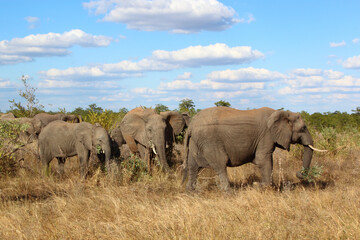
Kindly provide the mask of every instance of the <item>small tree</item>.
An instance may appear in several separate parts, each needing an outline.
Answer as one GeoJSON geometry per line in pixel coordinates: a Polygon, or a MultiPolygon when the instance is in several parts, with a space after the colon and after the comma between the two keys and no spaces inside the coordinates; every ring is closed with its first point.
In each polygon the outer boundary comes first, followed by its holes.
{"type": "Polygon", "coordinates": [[[26,107],[22,106],[20,102],[15,102],[15,100],[10,100],[8,101],[12,104],[10,107],[15,113],[16,116],[21,117],[33,117],[36,113],[41,112],[44,107],[43,105],[39,104],[39,100],[36,97],[35,93],[37,89],[37,88],[32,87],[28,81],[29,77],[24,75],[22,75],[21,80],[25,88],[25,90],[24,91],[20,90],[19,95],[26,100],[26,107]]]}
{"type": "Polygon", "coordinates": [[[168,111],[170,110],[168,107],[162,104],[156,104],[154,110],[158,113],[168,111]]]}
{"type": "Polygon", "coordinates": [[[220,100],[214,103],[215,105],[215,106],[219,107],[220,106],[230,107],[232,105],[228,102],[223,100],[220,100]]]}
{"type": "Polygon", "coordinates": [[[351,111],[355,113],[354,114],[360,115],[360,107],[356,107],[356,109],[354,110],[351,111]]]}
{"type": "Polygon", "coordinates": [[[94,112],[100,114],[104,111],[101,107],[99,107],[94,103],[95,104],[90,104],[88,108],[86,110],[89,112],[94,112]]]}

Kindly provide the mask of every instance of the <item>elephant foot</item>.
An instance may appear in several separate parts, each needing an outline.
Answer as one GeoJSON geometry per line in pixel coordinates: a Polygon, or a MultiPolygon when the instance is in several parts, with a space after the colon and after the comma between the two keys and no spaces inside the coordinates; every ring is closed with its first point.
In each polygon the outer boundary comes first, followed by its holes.
{"type": "Polygon", "coordinates": [[[304,180],[305,178],[305,177],[302,173],[301,171],[297,171],[296,173],[296,177],[301,180],[304,180]]]}

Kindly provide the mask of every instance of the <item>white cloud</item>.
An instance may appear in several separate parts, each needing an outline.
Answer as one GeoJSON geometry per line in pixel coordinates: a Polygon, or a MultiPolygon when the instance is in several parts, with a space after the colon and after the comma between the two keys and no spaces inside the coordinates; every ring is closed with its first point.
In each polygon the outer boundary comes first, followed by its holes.
{"type": "Polygon", "coordinates": [[[226,82],[230,81],[233,82],[250,82],[267,81],[271,81],[275,80],[284,79],[286,76],[280,73],[276,72],[272,72],[266,69],[259,69],[251,67],[247,68],[243,68],[235,70],[233,70],[215,71],[209,74],[208,74],[207,78],[213,80],[213,81],[226,82]]]}
{"type": "Polygon", "coordinates": [[[136,88],[132,89],[132,92],[138,94],[148,95],[157,94],[162,94],[166,93],[166,92],[158,90],[154,90],[149,88],[136,88]]]}
{"type": "MultiPolygon", "coordinates": [[[[251,47],[243,46],[230,48],[225,44],[217,43],[217,44],[205,46],[192,46],[175,51],[171,51],[157,50],[153,52],[151,56],[136,62],[126,60],[117,63],[103,64],[99,64],[95,66],[88,66],[74,67],[63,70],[56,69],[52,69],[40,72],[43,78],[57,79],[86,78],[84,79],[101,77],[110,78],[140,77],[143,72],[156,71],[168,71],[185,67],[197,67],[217,65],[239,64],[253,61],[264,56],[260,51],[252,50],[251,47]]],[[[181,77],[190,77],[190,73],[186,73],[181,77]]]]}
{"type": "Polygon", "coordinates": [[[344,92],[355,92],[359,90],[360,86],[360,79],[352,76],[346,75],[341,72],[331,70],[311,69],[296,69],[291,72],[292,74],[283,82],[287,85],[278,91],[281,94],[294,94],[317,93],[344,92]]]}
{"type": "Polygon", "coordinates": [[[202,80],[199,85],[200,88],[216,90],[231,90],[238,89],[236,90],[255,89],[263,89],[265,85],[265,83],[263,82],[250,82],[230,83],[223,83],[210,80],[202,80]]]}
{"type": "Polygon", "coordinates": [[[301,69],[296,69],[291,71],[291,73],[295,75],[302,76],[306,77],[307,76],[322,75],[323,71],[322,69],[315,69],[309,68],[305,69],[303,68],[299,68],[301,69]]]}
{"type": "Polygon", "coordinates": [[[191,78],[192,77],[192,73],[190,72],[185,72],[181,75],[177,76],[177,78],[175,79],[182,80],[186,80],[191,78]]]}
{"type": "MultiPolygon", "coordinates": [[[[226,6],[216,0],[154,0],[150,1],[146,0],[129,1],[121,0],[95,0],[89,2],[83,3],[83,6],[93,12],[97,15],[104,14],[102,21],[116,22],[126,24],[128,28],[146,31],[170,31],[174,33],[191,33],[203,31],[222,31],[241,21],[235,17],[237,13],[230,7],[226,6]]],[[[243,22],[251,22],[255,19],[251,14],[248,19],[243,22]]]]}
{"type": "Polygon", "coordinates": [[[29,17],[25,17],[25,20],[29,23],[33,23],[39,21],[39,18],[37,17],[27,16],[29,17]]]}
{"type": "Polygon", "coordinates": [[[192,81],[188,80],[176,80],[174,81],[165,83],[163,82],[160,83],[159,89],[166,90],[175,90],[184,89],[195,90],[199,88],[200,87],[199,84],[193,83],[192,81]]]}
{"type": "Polygon", "coordinates": [[[4,80],[0,78],[0,88],[4,88],[11,87],[13,85],[11,81],[7,80],[4,80]]]}
{"type": "Polygon", "coordinates": [[[23,62],[28,62],[34,60],[31,57],[15,55],[11,55],[3,54],[0,53],[0,65],[6,65],[15,64],[23,62]]]}
{"type": "Polygon", "coordinates": [[[130,73],[124,72],[120,70],[116,71],[111,68],[114,71],[105,71],[104,68],[106,69],[106,65],[101,65],[97,66],[93,66],[73,67],[63,70],[55,69],[50,69],[46,71],[42,71],[38,73],[45,79],[60,80],[82,79],[87,80],[95,79],[95,80],[100,78],[105,79],[115,79],[113,78],[119,79],[131,77],[138,77],[142,76],[141,73],[130,73]]]}
{"type": "Polygon", "coordinates": [[[24,18],[26,19],[25,20],[29,23],[29,29],[32,29],[36,27],[36,23],[40,20],[39,19],[38,17],[28,16],[24,18]]]}
{"type": "Polygon", "coordinates": [[[343,41],[338,43],[332,42],[330,43],[330,47],[341,47],[346,46],[346,43],[347,42],[343,41]]]}
{"type": "Polygon", "coordinates": [[[360,55],[358,56],[354,56],[346,59],[343,63],[344,64],[342,64],[344,68],[349,69],[360,69],[360,55]]]}
{"type": "Polygon", "coordinates": [[[165,83],[163,82],[160,84],[159,89],[166,90],[178,90],[182,89],[197,90],[203,89],[214,90],[231,90],[238,89],[236,90],[253,89],[265,89],[265,81],[274,81],[284,79],[286,76],[282,74],[264,69],[258,69],[250,67],[236,70],[214,71],[207,75],[207,79],[203,80],[198,83],[195,83],[189,80],[180,80],[178,79],[174,81],[165,83]]]}
{"type": "Polygon", "coordinates": [[[79,88],[91,88],[104,89],[108,88],[109,89],[113,88],[118,87],[118,83],[111,81],[102,82],[104,81],[98,82],[93,82],[73,81],[67,81],[49,80],[45,80],[38,83],[38,87],[43,89],[48,88],[57,88],[55,89],[62,88],[74,88],[72,87],[79,88]]]}
{"type": "Polygon", "coordinates": [[[205,46],[192,46],[176,51],[170,51],[158,50],[153,52],[152,56],[157,60],[167,62],[184,66],[196,67],[206,65],[221,65],[238,64],[247,63],[255,60],[264,57],[264,54],[257,50],[252,50],[252,48],[248,46],[230,47],[225,44],[221,43],[205,46]]]}
{"type": "Polygon", "coordinates": [[[53,33],[30,35],[23,38],[15,38],[9,41],[7,40],[0,41],[0,65],[10,64],[31,61],[36,57],[51,56],[60,56],[67,55],[71,52],[67,49],[76,45],[84,47],[101,47],[109,45],[112,40],[110,37],[93,35],[86,33],[79,29],[75,29],[70,31],[62,33],[53,33]]]}
{"type": "Polygon", "coordinates": [[[243,18],[239,19],[239,22],[242,23],[248,23],[248,24],[254,21],[255,21],[255,19],[253,15],[254,14],[249,14],[247,19],[245,18],[243,18]]]}
{"type": "Polygon", "coordinates": [[[356,38],[351,41],[355,44],[356,44],[360,42],[360,39],[358,38],[356,38]]]}

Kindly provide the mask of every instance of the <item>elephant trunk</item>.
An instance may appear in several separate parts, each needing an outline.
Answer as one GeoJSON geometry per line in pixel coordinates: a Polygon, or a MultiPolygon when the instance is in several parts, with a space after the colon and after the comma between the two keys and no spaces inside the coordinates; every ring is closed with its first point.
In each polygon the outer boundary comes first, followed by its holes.
{"type": "Polygon", "coordinates": [[[310,166],[313,154],[313,150],[308,146],[304,146],[304,151],[302,161],[303,159],[303,167],[304,169],[308,169],[310,166]]]}
{"type": "MultiPolygon", "coordinates": [[[[306,170],[310,168],[310,166],[312,159],[313,155],[313,151],[311,147],[309,147],[313,145],[313,140],[309,132],[307,130],[307,133],[303,139],[302,138],[302,143],[304,147],[304,150],[302,159],[303,163],[303,169],[306,170]]],[[[299,179],[304,179],[304,176],[302,172],[297,172],[296,175],[299,179]]]]}
{"type": "Polygon", "coordinates": [[[110,168],[110,164],[111,150],[110,143],[104,146],[102,146],[102,150],[104,151],[105,157],[105,166],[108,171],[110,168]]]}
{"type": "MultiPolygon", "coordinates": [[[[161,166],[164,171],[168,170],[169,169],[169,165],[168,165],[166,157],[165,144],[165,138],[163,141],[159,141],[159,142],[157,145],[155,142],[155,150],[157,155],[158,155],[161,166]]],[[[151,151],[153,151],[152,149],[151,151]]]]}

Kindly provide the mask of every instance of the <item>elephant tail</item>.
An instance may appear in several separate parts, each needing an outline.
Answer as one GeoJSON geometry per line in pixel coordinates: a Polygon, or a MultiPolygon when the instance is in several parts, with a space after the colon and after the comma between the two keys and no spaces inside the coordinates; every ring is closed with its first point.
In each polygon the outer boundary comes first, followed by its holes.
{"type": "Polygon", "coordinates": [[[191,132],[190,128],[188,128],[185,136],[184,147],[184,158],[182,166],[183,170],[182,173],[183,175],[182,184],[184,184],[186,180],[188,173],[188,164],[189,146],[191,136],[191,132]]]}

